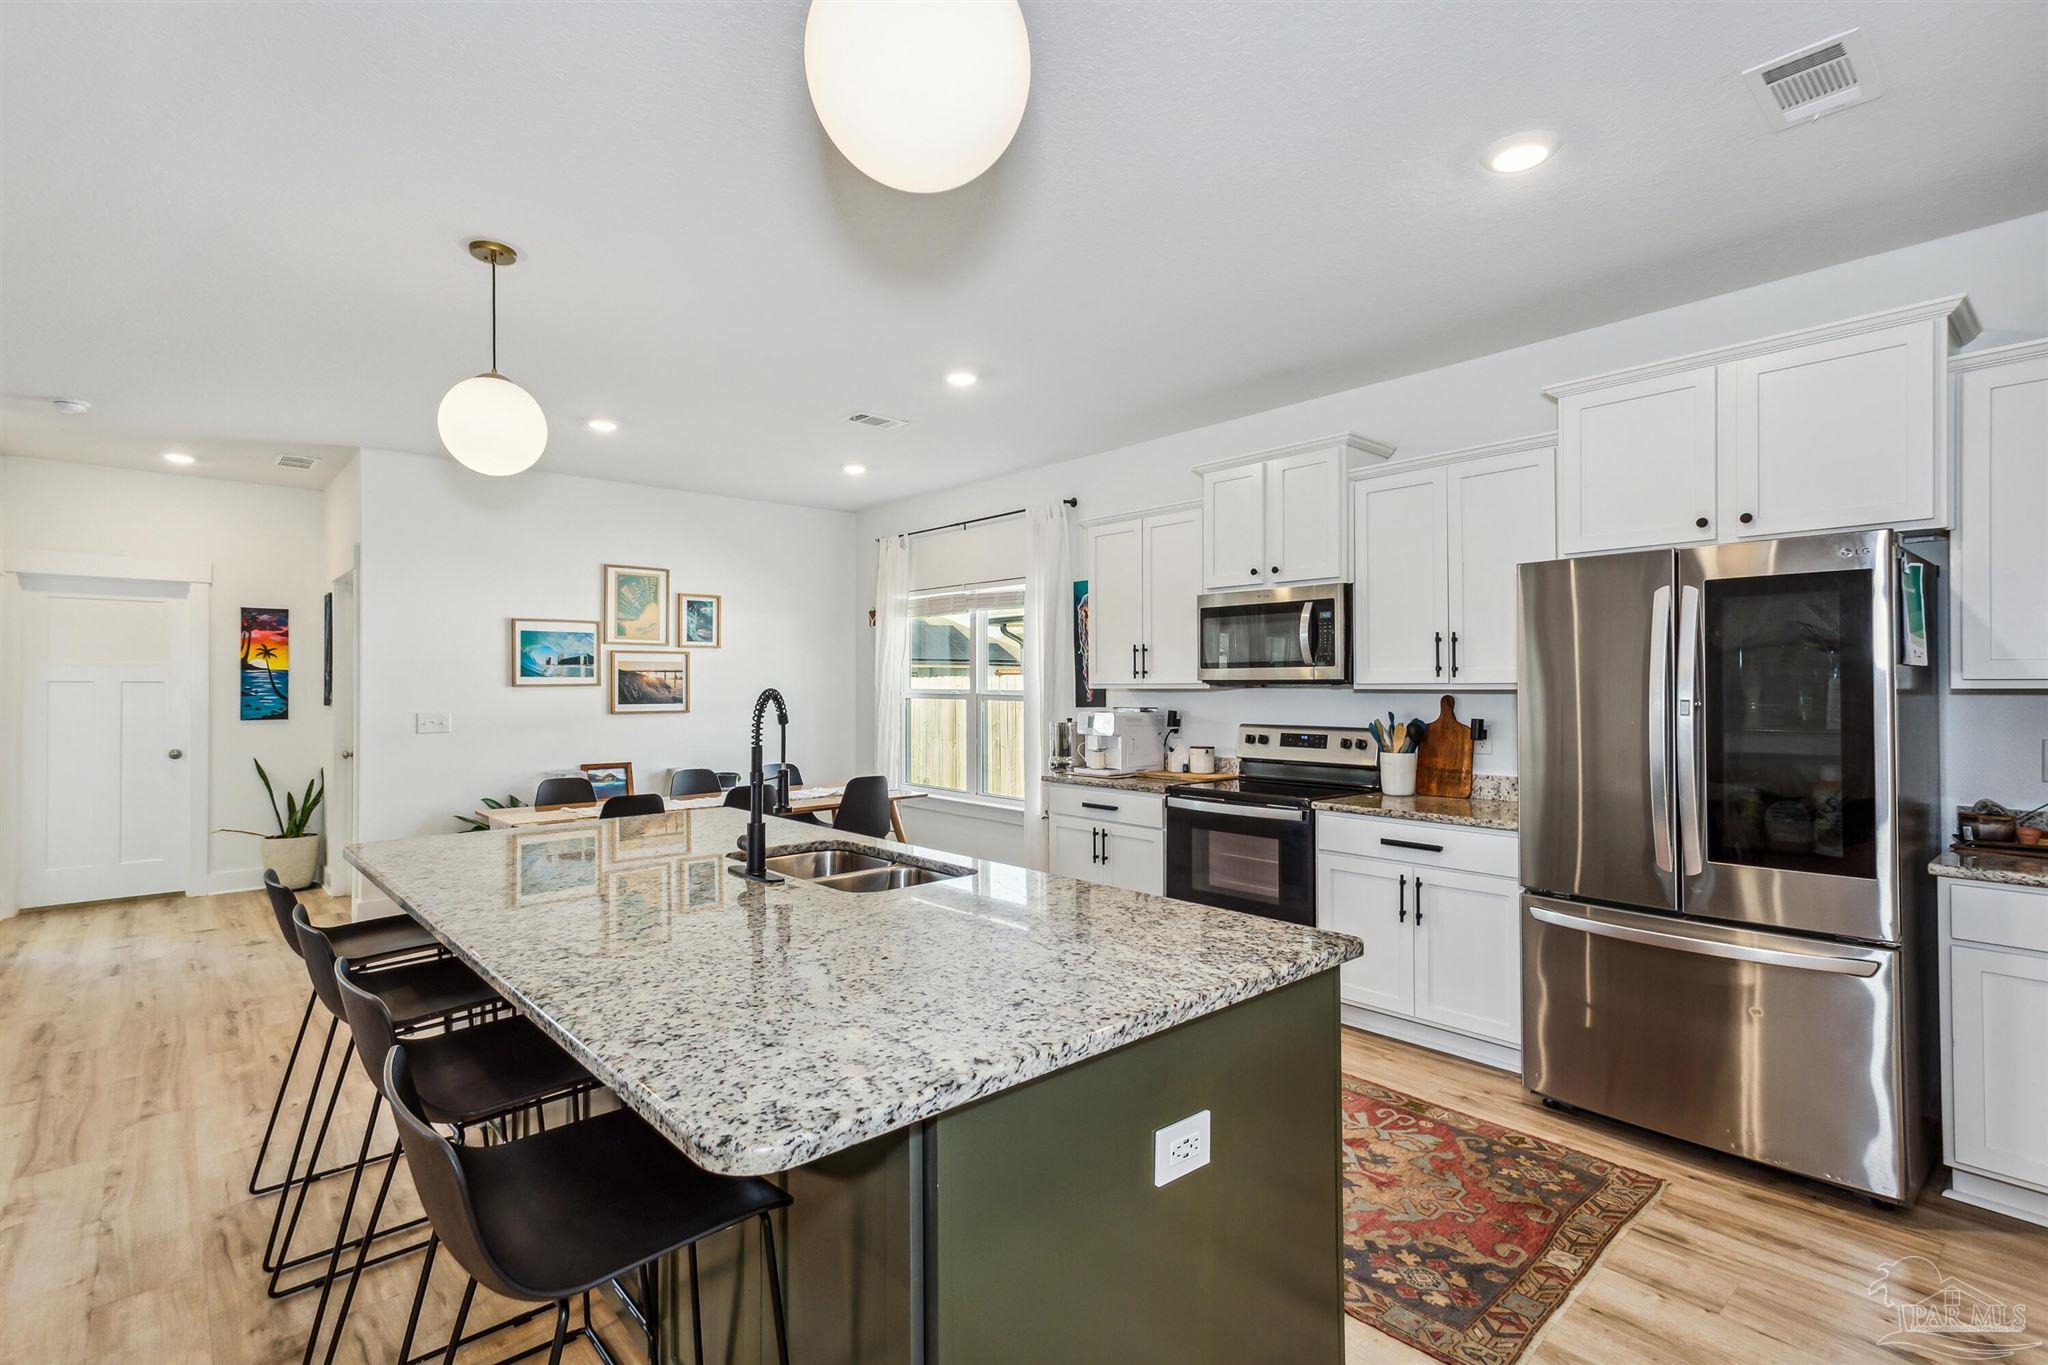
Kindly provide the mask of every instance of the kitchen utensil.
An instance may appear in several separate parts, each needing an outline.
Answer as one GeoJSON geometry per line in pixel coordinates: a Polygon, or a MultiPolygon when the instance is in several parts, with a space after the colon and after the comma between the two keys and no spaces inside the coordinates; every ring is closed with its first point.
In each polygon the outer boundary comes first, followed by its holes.
{"type": "Polygon", "coordinates": [[[1447,694],[1441,697],[1439,717],[1428,725],[1419,753],[1416,793],[1424,796],[1470,798],[1472,785],[1473,743],[1470,728],[1455,717],[1455,698],[1447,694]]]}

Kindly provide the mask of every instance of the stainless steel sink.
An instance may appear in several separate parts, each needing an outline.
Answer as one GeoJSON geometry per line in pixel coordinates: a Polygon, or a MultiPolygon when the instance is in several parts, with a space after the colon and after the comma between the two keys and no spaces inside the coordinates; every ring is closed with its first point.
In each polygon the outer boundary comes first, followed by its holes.
{"type": "Polygon", "coordinates": [[[764,861],[769,871],[831,889],[855,894],[899,889],[971,876],[973,869],[961,867],[930,868],[904,862],[880,853],[844,848],[828,848],[803,852],[769,856],[764,861]]]}

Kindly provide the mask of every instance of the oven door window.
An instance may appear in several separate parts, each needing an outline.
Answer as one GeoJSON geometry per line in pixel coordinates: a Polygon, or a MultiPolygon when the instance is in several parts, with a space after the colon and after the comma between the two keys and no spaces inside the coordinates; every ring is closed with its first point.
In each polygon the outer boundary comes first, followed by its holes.
{"type": "Polygon", "coordinates": [[[1168,893],[1180,899],[1306,924],[1313,922],[1313,830],[1308,820],[1242,817],[1174,809],[1169,816],[1168,893]]]}
{"type": "Polygon", "coordinates": [[[1259,603],[1204,608],[1201,614],[1201,667],[1208,670],[1236,669],[1253,670],[1334,665],[1334,605],[1327,599],[1306,602],[1259,603]]]}

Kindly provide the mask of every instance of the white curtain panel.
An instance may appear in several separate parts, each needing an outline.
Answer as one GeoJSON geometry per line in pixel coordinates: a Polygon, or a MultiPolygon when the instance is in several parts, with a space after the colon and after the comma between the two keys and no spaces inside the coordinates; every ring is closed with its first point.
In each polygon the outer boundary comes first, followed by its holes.
{"type": "Polygon", "coordinates": [[[906,536],[884,537],[878,544],[874,605],[875,615],[876,764],[892,789],[904,785],[904,715],[910,663],[910,610],[911,582],[910,543],[906,536]]]}
{"type": "Polygon", "coordinates": [[[1048,866],[1047,831],[1042,774],[1049,768],[1049,723],[1068,712],[1072,695],[1071,670],[1072,571],[1068,509],[1061,501],[1026,509],[1025,640],[1023,718],[1025,845],[1040,869],[1048,866]]]}

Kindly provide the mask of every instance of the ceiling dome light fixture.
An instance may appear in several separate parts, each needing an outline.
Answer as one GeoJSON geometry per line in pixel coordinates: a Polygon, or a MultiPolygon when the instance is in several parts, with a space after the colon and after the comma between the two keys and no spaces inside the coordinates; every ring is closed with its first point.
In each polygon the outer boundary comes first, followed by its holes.
{"type": "Polygon", "coordinates": [[[594,433],[603,434],[610,434],[616,432],[619,424],[614,420],[606,418],[594,417],[586,421],[587,428],[594,433]]]}
{"type": "Polygon", "coordinates": [[[978,376],[975,372],[967,370],[952,370],[945,375],[946,382],[951,386],[957,388],[970,388],[978,383],[978,376]]]}
{"type": "Polygon", "coordinates": [[[1488,169],[1501,174],[1516,174],[1530,170],[1548,160],[1558,150],[1557,136],[1547,131],[1535,130],[1515,134],[1498,140],[1487,149],[1483,160],[1488,169]]]}
{"type": "Polygon", "coordinates": [[[850,476],[863,476],[867,471],[865,464],[850,463],[842,466],[843,473],[850,476]]]}
{"type": "Polygon", "coordinates": [[[545,449],[548,433],[546,418],[539,404],[528,392],[497,371],[497,268],[514,264],[519,259],[515,249],[491,240],[470,241],[468,253],[491,266],[491,368],[486,372],[461,381],[448,390],[437,410],[437,430],[448,453],[465,467],[485,475],[508,476],[523,472],[537,461],[545,449]]]}
{"type": "Polygon", "coordinates": [[[162,458],[166,461],[176,465],[190,465],[195,463],[195,458],[189,454],[180,452],[164,452],[162,458]]]}
{"type": "Polygon", "coordinates": [[[1024,19],[1016,0],[811,0],[805,31],[805,72],[813,105],[827,134],[846,159],[873,180],[905,192],[927,194],[951,190],[978,177],[1003,155],[1021,122],[1030,84],[1030,50],[1024,19]]]}

